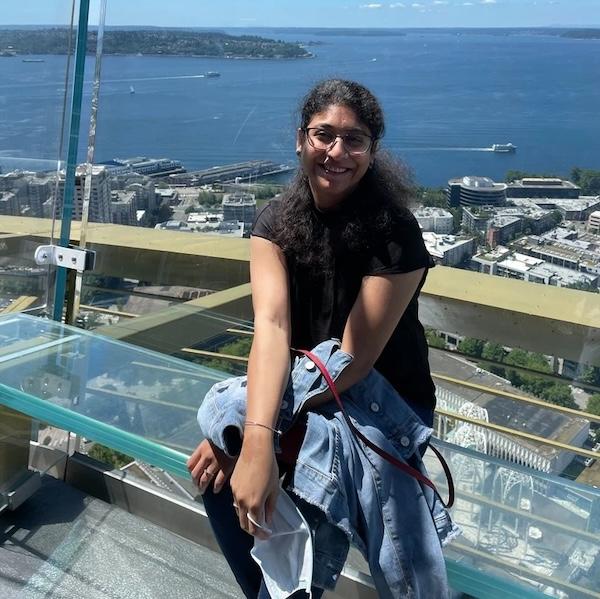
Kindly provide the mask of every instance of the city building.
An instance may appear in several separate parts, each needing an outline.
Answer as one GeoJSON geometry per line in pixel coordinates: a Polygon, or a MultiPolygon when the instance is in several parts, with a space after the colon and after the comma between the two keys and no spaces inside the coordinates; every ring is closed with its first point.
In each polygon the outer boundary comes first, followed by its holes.
{"type": "Polygon", "coordinates": [[[511,251],[500,245],[495,251],[482,253],[473,257],[471,261],[471,268],[487,274],[501,276],[535,283],[561,287],[581,286],[593,289],[598,288],[600,274],[585,273],[548,263],[539,258],[511,251]]]}
{"type": "Polygon", "coordinates": [[[507,183],[506,196],[509,198],[578,198],[580,194],[580,188],[571,182],[557,178],[525,178],[507,183]]]}
{"type": "Polygon", "coordinates": [[[486,241],[491,247],[495,247],[496,245],[505,243],[513,239],[522,232],[525,220],[519,216],[507,215],[496,215],[489,221],[486,236],[486,241]]]}
{"type": "Polygon", "coordinates": [[[99,163],[104,166],[110,171],[111,175],[120,175],[130,173],[135,173],[152,177],[163,176],[178,173],[184,173],[185,169],[180,161],[163,158],[158,159],[143,157],[134,157],[122,159],[116,158],[112,160],[99,163]]]}
{"type": "Polygon", "coordinates": [[[414,215],[422,230],[428,232],[433,232],[439,234],[451,234],[453,231],[453,217],[452,213],[441,208],[433,207],[421,207],[414,211],[414,215]]]}
{"type": "Polygon", "coordinates": [[[134,191],[111,191],[111,223],[133,226],[137,226],[138,223],[136,211],[136,195],[134,191]]]}
{"type": "Polygon", "coordinates": [[[191,186],[204,185],[214,183],[221,183],[234,182],[237,180],[252,180],[257,178],[281,173],[293,170],[289,165],[279,164],[266,160],[256,160],[220,166],[217,166],[207,169],[177,174],[169,175],[168,180],[170,184],[174,185],[191,186]]]}
{"type": "Polygon", "coordinates": [[[558,227],[539,236],[525,236],[511,243],[511,247],[518,252],[538,258],[555,265],[586,273],[595,274],[600,274],[600,236],[589,232],[582,233],[576,230],[558,227]]]}
{"type": "Polygon", "coordinates": [[[157,207],[164,203],[170,206],[175,206],[179,203],[180,199],[178,191],[171,187],[166,188],[156,188],[155,191],[156,201],[157,207]]]}
{"type": "Polygon", "coordinates": [[[254,221],[256,214],[256,200],[254,194],[239,191],[234,193],[224,194],[222,202],[223,220],[236,222],[240,221],[250,226],[254,221]]]}
{"type": "Polygon", "coordinates": [[[577,198],[564,198],[560,199],[544,198],[511,198],[511,204],[517,207],[535,207],[546,210],[559,212],[564,220],[584,221],[588,219],[591,213],[600,209],[600,196],[580,196],[577,198]]]}
{"type": "Polygon", "coordinates": [[[492,206],[487,205],[483,206],[472,206],[464,207],[462,211],[462,219],[461,224],[463,229],[469,232],[474,233],[479,232],[484,233],[488,230],[489,223],[495,214],[494,207],[492,206]]]}
{"type": "Polygon", "coordinates": [[[2,191],[4,192],[0,192],[0,214],[5,215],[16,216],[20,214],[19,209],[19,202],[16,193],[7,191],[2,191]]]}
{"type": "Polygon", "coordinates": [[[504,183],[496,183],[488,177],[470,176],[461,177],[448,180],[448,186],[446,191],[449,207],[466,206],[503,206],[506,202],[506,191],[507,185],[504,183]]]}
{"type": "Polygon", "coordinates": [[[593,232],[600,234],[600,210],[590,213],[587,226],[588,231],[593,232]]]}
{"type": "Polygon", "coordinates": [[[427,249],[437,263],[446,266],[455,266],[470,258],[476,252],[476,240],[473,238],[458,237],[453,235],[441,235],[430,232],[423,232],[423,238],[427,249]]]}
{"type": "MultiPolygon", "coordinates": [[[[110,209],[111,195],[108,171],[105,167],[99,166],[93,166],[91,176],[91,190],[88,220],[95,222],[111,222],[111,207],[110,209]]],[[[82,164],[76,168],[72,219],[81,221],[83,208],[86,165],[82,164]]],[[[58,219],[62,213],[63,202],[65,187],[65,173],[63,169],[59,176],[59,187],[54,209],[58,219]]]]}

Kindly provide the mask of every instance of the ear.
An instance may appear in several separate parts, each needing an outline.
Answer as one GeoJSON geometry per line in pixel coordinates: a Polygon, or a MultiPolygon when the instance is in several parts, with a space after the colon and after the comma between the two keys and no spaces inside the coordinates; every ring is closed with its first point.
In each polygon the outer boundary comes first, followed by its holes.
{"type": "Polygon", "coordinates": [[[296,137],[296,155],[300,155],[304,141],[305,137],[305,135],[302,129],[298,128],[297,130],[296,137]]]}

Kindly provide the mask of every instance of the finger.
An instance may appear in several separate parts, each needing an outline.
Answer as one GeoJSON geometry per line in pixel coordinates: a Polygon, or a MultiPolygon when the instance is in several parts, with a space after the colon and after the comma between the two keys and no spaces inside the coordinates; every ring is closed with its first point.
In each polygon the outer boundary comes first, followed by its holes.
{"type": "Polygon", "coordinates": [[[190,471],[194,468],[204,451],[207,444],[206,441],[202,441],[196,448],[190,456],[187,461],[187,466],[190,471]]]}
{"type": "Polygon", "coordinates": [[[208,468],[201,474],[198,487],[199,486],[201,493],[203,493],[209,485],[213,479],[213,475],[211,470],[208,468]]]}
{"type": "Polygon", "coordinates": [[[247,515],[247,519],[249,524],[249,533],[256,537],[260,539],[265,539],[269,537],[271,531],[265,530],[264,523],[264,516],[255,516],[249,512],[247,515]]]}
{"type": "Polygon", "coordinates": [[[278,493],[278,489],[271,494],[267,498],[265,505],[265,521],[269,526],[272,522],[272,517],[275,510],[277,501],[278,493]]]}
{"type": "Polygon", "coordinates": [[[203,456],[197,463],[193,469],[191,473],[192,477],[197,485],[200,485],[200,480],[202,476],[207,469],[211,468],[212,461],[209,456],[203,456]]]}
{"type": "Polygon", "coordinates": [[[240,527],[240,528],[246,532],[250,533],[249,527],[249,523],[247,519],[247,511],[240,508],[238,508],[238,516],[240,527]]]}
{"type": "Polygon", "coordinates": [[[213,491],[215,494],[220,492],[224,485],[227,479],[225,472],[221,468],[215,477],[213,485],[213,491]]]}

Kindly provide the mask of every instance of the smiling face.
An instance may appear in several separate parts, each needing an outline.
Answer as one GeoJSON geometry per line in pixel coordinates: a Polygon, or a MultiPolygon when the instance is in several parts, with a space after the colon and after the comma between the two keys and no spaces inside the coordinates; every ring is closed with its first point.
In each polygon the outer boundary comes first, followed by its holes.
{"type": "MultiPolygon", "coordinates": [[[[297,152],[299,153],[301,166],[308,177],[310,186],[317,209],[325,211],[337,208],[356,187],[368,169],[373,157],[373,148],[364,154],[354,155],[349,154],[340,138],[336,138],[332,146],[325,150],[316,149],[309,143],[303,130],[297,130],[297,152]]],[[[313,115],[306,128],[318,128],[339,135],[358,133],[372,135],[367,126],[360,121],[353,110],[343,105],[331,104],[324,110],[313,115]]]]}

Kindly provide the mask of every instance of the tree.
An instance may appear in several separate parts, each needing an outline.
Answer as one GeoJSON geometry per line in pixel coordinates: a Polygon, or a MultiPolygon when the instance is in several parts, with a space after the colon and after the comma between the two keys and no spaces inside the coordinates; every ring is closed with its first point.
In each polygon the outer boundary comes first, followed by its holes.
{"type": "Polygon", "coordinates": [[[574,183],[580,187],[584,195],[600,195],[600,170],[586,169],[576,167],[571,170],[571,178],[574,183]]]}
{"type": "Polygon", "coordinates": [[[502,362],[507,353],[505,349],[499,344],[491,342],[488,342],[484,345],[481,357],[485,359],[498,362],[502,362]]]}
{"type": "Polygon", "coordinates": [[[562,178],[561,176],[554,174],[547,174],[533,173],[524,171],[516,170],[508,170],[505,177],[505,182],[509,183],[518,180],[525,178],[562,178]]]}
{"type": "Polygon", "coordinates": [[[589,397],[587,404],[587,412],[600,416],[600,394],[594,394],[589,397]]]}
{"type": "Polygon", "coordinates": [[[110,465],[117,469],[133,461],[133,458],[117,451],[97,443],[95,443],[87,455],[97,460],[110,465]]]}
{"type": "Polygon", "coordinates": [[[437,207],[447,209],[448,201],[444,188],[431,188],[423,187],[419,189],[418,194],[423,205],[429,207],[437,207]]]}
{"type": "Polygon", "coordinates": [[[462,353],[477,357],[481,357],[485,345],[484,341],[473,338],[467,337],[459,342],[458,346],[458,350],[462,353]]]}
{"type": "Polygon", "coordinates": [[[580,376],[580,380],[585,383],[600,386],[600,368],[593,366],[584,366],[580,376]]]}
{"type": "Polygon", "coordinates": [[[430,347],[441,349],[446,349],[446,342],[435,330],[431,329],[426,329],[426,336],[427,342],[430,347]]]}
{"type": "Polygon", "coordinates": [[[542,398],[551,403],[565,407],[576,409],[578,407],[572,396],[571,390],[569,386],[563,383],[552,383],[545,391],[540,394],[542,398]]]}

